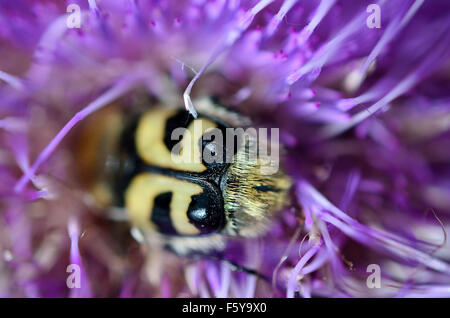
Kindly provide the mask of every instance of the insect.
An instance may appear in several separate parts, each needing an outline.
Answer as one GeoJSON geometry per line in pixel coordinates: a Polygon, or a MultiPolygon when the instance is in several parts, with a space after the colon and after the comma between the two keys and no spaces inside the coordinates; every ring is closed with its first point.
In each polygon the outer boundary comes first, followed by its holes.
{"type": "Polygon", "coordinates": [[[250,133],[241,137],[228,133],[237,127],[242,128],[251,126],[249,118],[220,105],[213,98],[203,98],[193,102],[200,115],[196,119],[183,109],[159,105],[147,108],[134,115],[125,116],[125,110],[108,110],[87,128],[80,155],[80,165],[90,177],[88,183],[89,189],[100,206],[124,210],[132,226],[149,244],[158,243],[182,256],[222,250],[229,238],[247,238],[262,235],[268,228],[274,215],[286,204],[291,183],[289,177],[280,169],[271,174],[262,173],[267,162],[257,157],[261,144],[273,150],[279,145],[267,143],[267,139],[250,133]],[[208,156],[216,160],[205,160],[208,156]]]}

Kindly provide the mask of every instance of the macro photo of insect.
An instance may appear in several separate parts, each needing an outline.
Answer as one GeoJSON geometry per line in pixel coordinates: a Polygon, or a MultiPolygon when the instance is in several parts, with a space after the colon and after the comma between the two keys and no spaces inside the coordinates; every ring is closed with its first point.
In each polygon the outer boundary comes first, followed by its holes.
{"type": "MultiPolygon", "coordinates": [[[[450,231],[450,0],[0,0],[0,298],[265,298],[450,298],[450,243],[446,234],[450,231]]],[[[231,308],[200,307],[184,300],[190,306],[174,308],[180,312],[227,311],[231,308]]],[[[266,303],[259,304],[253,310],[266,310],[266,303]]]]}

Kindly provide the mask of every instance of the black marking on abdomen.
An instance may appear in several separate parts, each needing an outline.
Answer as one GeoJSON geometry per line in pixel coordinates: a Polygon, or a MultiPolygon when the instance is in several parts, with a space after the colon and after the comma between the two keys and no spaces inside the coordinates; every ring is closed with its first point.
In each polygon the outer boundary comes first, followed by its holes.
{"type": "Polygon", "coordinates": [[[160,233],[172,235],[176,235],[178,234],[173,226],[170,213],[170,205],[172,198],[172,192],[166,192],[162,193],[155,197],[154,201],[153,208],[151,215],[151,221],[157,226],[160,233]]]}
{"type": "Polygon", "coordinates": [[[116,200],[115,205],[123,207],[125,206],[125,199],[124,194],[131,181],[139,171],[140,166],[142,166],[142,162],[137,153],[135,145],[135,133],[138,122],[138,116],[133,116],[126,124],[125,128],[122,132],[119,143],[119,147],[117,153],[111,154],[118,160],[119,165],[110,171],[108,171],[107,181],[112,184],[116,200]]]}
{"type": "Polygon", "coordinates": [[[223,228],[225,220],[224,219],[224,213],[220,206],[221,202],[215,198],[215,193],[214,193],[208,189],[203,189],[202,193],[192,196],[191,201],[187,213],[188,218],[190,223],[194,225],[202,234],[207,234],[214,233],[219,231],[223,228]]]}
{"type": "Polygon", "coordinates": [[[266,185],[261,185],[257,186],[252,187],[258,191],[265,192],[280,192],[280,189],[272,186],[266,185]]]}
{"type": "Polygon", "coordinates": [[[164,143],[168,150],[172,151],[173,147],[182,140],[184,136],[183,136],[178,140],[171,140],[172,132],[177,128],[186,128],[195,118],[189,113],[183,110],[179,110],[176,114],[169,118],[167,120],[165,124],[164,143]]]}

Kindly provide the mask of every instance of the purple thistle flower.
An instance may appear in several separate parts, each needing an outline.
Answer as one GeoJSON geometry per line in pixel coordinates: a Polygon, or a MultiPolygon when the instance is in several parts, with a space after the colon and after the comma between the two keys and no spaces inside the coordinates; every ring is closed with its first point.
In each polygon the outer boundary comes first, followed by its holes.
{"type": "Polygon", "coordinates": [[[152,1],[136,0],[21,1],[1,2],[0,11],[0,297],[297,297],[450,297],[450,249],[446,234],[450,226],[450,3],[445,0],[360,1],[232,0],[152,1]],[[78,184],[74,141],[81,121],[117,100],[128,104],[142,91],[170,104],[183,104],[195,116],[194,96],[218,95],[228,106],[251,116],[256,122],[279,129],[285,149],[286,169],[294,180],[292,204],[278,216],[267,235],[257,239],[230,241],[224,253],[226,259],[269,277],[268,282],[236,269],[225,261],[185,259],[156,248],[138,244],[121,226],[97,217],[89,204],[89,197],[78,184]],[[76,264],[81,272],[81,289],[67,287],[67,265],[76,264]],[[69,29],[67,8],[71,3],[81,7],[81,27],[69,29]],[[380,5],[381,28],[368,28],[371,4],[380,5]],[[371,276],[379,269],[380,287],[372,284],[371,276]]]}

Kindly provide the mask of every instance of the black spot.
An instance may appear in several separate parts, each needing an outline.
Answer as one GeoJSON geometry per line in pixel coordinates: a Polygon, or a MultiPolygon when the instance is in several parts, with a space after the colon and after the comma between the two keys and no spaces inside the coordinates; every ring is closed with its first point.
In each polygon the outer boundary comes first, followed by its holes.
{"type": "Polygon", "coordinates": [[[222,133],[223,139],[225,137],[224,133],[220,130],[212,129],[204,134],[198,142],[201,150],[202,159],[202,163],[210,169],[218,170],[219,169],[223,169],[227,166],[223,163],[226,163],[226,149],[225,140],[219,140],[215,134],[222,133]]]}
{"type": "Polygon", "coordinates": [[[200,230],[201,234],[207,234],[214,233],[219,231],[223,228],[225,219],[223,209],[220,204],[220,200],[213,196],[215,194],[204,189],[204,192],[201,193],[192,197],[192,200],[187,213],[190,222],[200,230]]]}
{"type": "Polygon", "coordinates": [[[257,186],[252,187],[258,191],[263,192],[278,192],[281,190],[278,188],[267,185],[260,185],[258,186],[257,186]]]}
{"type": "Polygon", "coordinates": [[[172,151],[173,147],[183,139],[183,135],[179,140],[172,140],[171,136],[173,131],[177,128],[186,128],[194,119],[192,115],[186,111],[181,110],[171,117],[167,119],[166,124],[164,138],[164,143],[169,151],[172,151]]]}
{"type": "Polygon", "coordinates": [[[174,228],[171,220],[170,211],[170,205],[172,198],[172,192],[166,192],[162,193],[155,197],[154,202],[153,209],[151,215],[151,220],[158,228],[159,232],[170,235],[176,235],[178,234],[174,228]]]}

